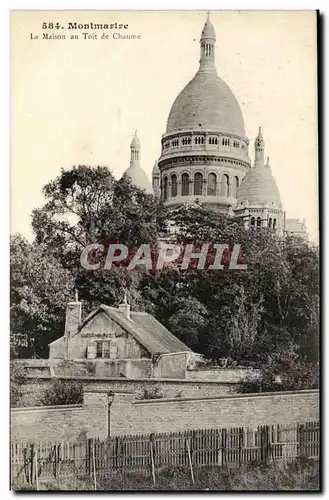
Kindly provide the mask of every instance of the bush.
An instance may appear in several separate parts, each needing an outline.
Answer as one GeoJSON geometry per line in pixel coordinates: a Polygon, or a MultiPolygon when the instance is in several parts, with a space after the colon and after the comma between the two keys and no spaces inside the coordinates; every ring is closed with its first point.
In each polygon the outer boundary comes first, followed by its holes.
{"type": "Polygon", "coordinates": [[[155,387],[151,389],[148,389],[144,388],[141,392],[138,397],[138,399],[160,399],[165,397],[165,395],[163,393],[159,388],[160,387],[155,387]]]}
{"type": "Polygon", "coordinates": [[[10,401],[11,407],[18,407],[20,402],[21,397],[23,392],[23,386],[25,382],[26,378],[26,368],[20,364],[15,362],[10,364],[10,401]]]}
{"type": "Polygon", "coordinates": [[[51,386],[46,389],[45,390],[41,398],[41,404],[47,406],[65,405],[76,404],[82,404],[83,400],[83,386],[81,382],[77,381],[65,380],[61,380],[57,379],[52,381],[51,386]]]}

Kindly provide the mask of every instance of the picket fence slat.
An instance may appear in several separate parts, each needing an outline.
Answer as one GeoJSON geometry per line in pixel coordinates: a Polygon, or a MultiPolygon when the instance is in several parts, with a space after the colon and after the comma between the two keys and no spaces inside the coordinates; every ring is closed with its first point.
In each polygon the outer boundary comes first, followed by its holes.
{"type": "Polygon", "coordinates": [[[320,429],[318,420],[291,425],[262,425],[255,429],[244,427],[221,429],[216,428],[192,430],[181,432],[146,435],[122,436],[110,437],[105,440],[93,438],[83,442],[62,441],[58,443],[28,442],[12,442],[10,447],[11,457],[11,482],[15,485],[35,482],[37,473],[39,482],[43,479],[64,477],[74,475],[82,478],[91,477],[95,472],[97,476],[116,474],[120,470],[150,470],[154,467],[155,471],[170,466],[185,466],[192,467],[229,465],[236,466],[257,460],[265,461],[287,461],[299,457],[319,458],[320,449],[320,429]],[[95,464],[95,471],[93,467],[93,459],[95,464]]]}

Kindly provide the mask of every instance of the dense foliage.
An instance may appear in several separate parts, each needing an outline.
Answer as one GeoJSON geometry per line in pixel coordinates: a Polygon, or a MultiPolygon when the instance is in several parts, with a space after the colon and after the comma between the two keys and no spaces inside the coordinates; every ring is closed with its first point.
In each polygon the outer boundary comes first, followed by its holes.
{"type": "Polygon", "coordinates": [[[230,357],[239,363],[260,367],[273,365],[272,359],[283,358],[283,353],[294,352],[294,365],[312,366],[318,361],[319,315],[319,260],[318,249],[297,237],[280,238],[270,230],[247,231],[239,219],[226,217],[200,205],[184,206],[169,212],[151,195],[137,189],[125,178],[117,182],[105,167],[79,166],[63,172],[44,187],[45,205],[33,211],[32,221],[36,240],[30,245],[17,234],[12,240],[12,331],[27,334],[37,355],[43,355],[49,342],[62,334],[65,304],[76,286],[83,301],[85,313],[102,302],[116,306],[122,299],[125,289],[133,309],[150,311],[175,334],[195,350],[214,360],[224,357],[230,357]],[[229,245],[223,255],[223,270],[197,270],[197,260],[185,271],[174,265],[169,265],[158,271],[141,268],[129,271],[124,266],[87,272],[80,264],[80,253],[86,245],[97,242],[103,244],[106,250],[110,243],[123,243],[135,249],[142,243],[149,243],[156,249],[159,238],[185,245],[192,243],[197,250],[204,243],[210,244],[209,263],[214,257],[213,244],[220,243],[229,245]],[[235,271],[228,268],[234,244],[241,244],[241,252],[238,262],[247,264],[247,269],[235,271]]]}

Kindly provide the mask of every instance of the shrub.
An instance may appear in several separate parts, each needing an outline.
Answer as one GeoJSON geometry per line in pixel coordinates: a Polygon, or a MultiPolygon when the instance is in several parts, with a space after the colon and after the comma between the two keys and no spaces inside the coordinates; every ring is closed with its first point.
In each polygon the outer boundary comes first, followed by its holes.
{"type": "Polygon", "coordinates": [[[12,407],[16,407],[20,405],[19,404],[23,391],[23,386],[26,379],[26,368],[20,364],[13,362],[10,366],[10,403],[12,407]]]}
{"type": "Polygon", "coordinates": [[[153,387],[155,388],[149,389],[143,388],[143,389],[139,395],[138,399],[157,399],[164,398],[165,396],[163,392],[158,388],[160,387],[153,387]]]}
{"type": "Polygon", "coordinates": [[[80,404],[83,402],[83,387],[82,383],[78,381],[64,380],[56,379],[52,381],[51,386],[46,389],[43,394],[41,400],[42,405],[51,406],[61,405],[80,404]]]}

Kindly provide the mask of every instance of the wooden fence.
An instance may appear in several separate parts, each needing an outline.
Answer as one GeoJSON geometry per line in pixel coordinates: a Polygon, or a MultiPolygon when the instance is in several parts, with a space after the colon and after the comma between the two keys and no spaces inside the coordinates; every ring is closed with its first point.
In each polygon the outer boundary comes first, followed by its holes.
{"type": "Polygon", "coordinates": [[[90,478],[95,480],[101,476],[114,474],[118,471],[129,470],[142,470],[149,469],[155,483],[155,473],[161,469],[170,466],[186,466],[190,468],[193,480],[193,469],[202,466],[214,466],[227,465],[236,466],[255,461],[287,461],[299,457],[318,458],[320,449],[319,422],[313,421],[302,424],[288,425],[263,425],[255,429],[248,428],[206,429],[167,434],[133,435],[112,437],[105,440],[91,439],[80,442],[44,443],[11,443],[11,471],[12,485],[35,484],[45,479],[73,476],[80,478],[90,478]]]}

